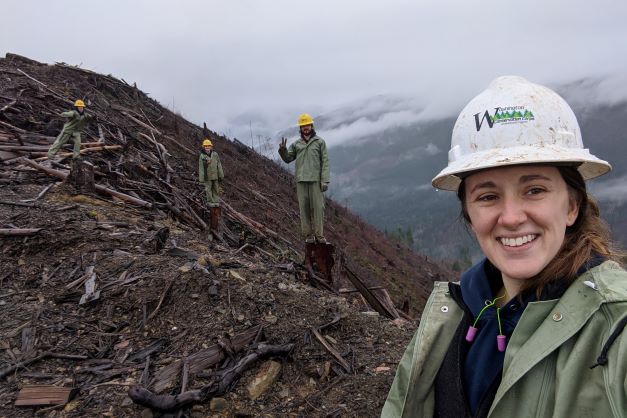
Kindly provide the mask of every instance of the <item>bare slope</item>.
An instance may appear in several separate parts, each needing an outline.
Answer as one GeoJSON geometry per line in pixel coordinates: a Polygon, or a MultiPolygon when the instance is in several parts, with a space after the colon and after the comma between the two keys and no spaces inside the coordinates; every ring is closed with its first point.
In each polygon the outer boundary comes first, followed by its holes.
{"type": "MultiPolygon", "coordinates": [[[[43,228],[33,236],[0,238],[0,371],[46,353],[71,354],[76,359],[46,357],[9,373],[0,383],[0,416],[30,416],[32,411],[12,407],[19,389],[28,384],[74,385],[82,390],[69,416],[138,416],[142,409],[126,398],[127,385],[140,383],[153,389],[160,372],[178,361],[213,346],[259,325],[263,327],[262,339],[272,344],[295,343],[291,356],[282,362],[281,375],[270,391],[255,400],[250,400],[245,387],[261,369],[256,363],[226,396],[225,415],[247,416],[377,416],[397,363],[415,325],[395,322],[360,312],[368,310],[359,297],[345,297],[309,286],[299,266],[302,247],[298,233],[298,211],[292,175],[240,143],[210,133],[226,171],[225,243],[210,243],[200,226],[207,221],[201,188],[196,184],[197,148],[203,130],[160,106],[137,88],[114,78],[64,65],[45,65],[11,54],[0,61],[0,148],[0,202],[0,228],[43,228]],[[63,121],[56,115],[78,97],[87,98],[99,121],[87,129],[82,141],[119,145],[120,149],[84,154],[96,167],[96,182],[150,203],[151,208],[138,207],[101,194],[78,195],[71,186],[59,183],[40,198],[29,202],[55,180],[15,158],[36,159],[54,139],[63,121]],[[348,373],[312,335],[312,330],[340,316],[341,320],[322,330],[349,366],[348,373]],[[93,269],[102,296],[92,304],[77,305],[84,290],[82,281],[93,269]],[[148,356],[142,349],[155,348],[148,356]]],[[[449,279],[449,272],[398,245],[332,201],[326,208],[326,234],[364,281],[387,287],[399,307],[407,299],[412,317],[418,316],[434,279],[449,279]]],[[[211,379],[192,372],[187,388],[198,388],[211,379]]],[[[211,415],[210,404],[200,404],[187,412],[199,416],[211,415]]],[[[178,393],[180,386],[178,373],[163,393],[178,393]]],[[[210,369],[229,367],[233,362],[226,357],[210,369]]],[[[339,277],[337,286],[349,286],[339,277]]]]}

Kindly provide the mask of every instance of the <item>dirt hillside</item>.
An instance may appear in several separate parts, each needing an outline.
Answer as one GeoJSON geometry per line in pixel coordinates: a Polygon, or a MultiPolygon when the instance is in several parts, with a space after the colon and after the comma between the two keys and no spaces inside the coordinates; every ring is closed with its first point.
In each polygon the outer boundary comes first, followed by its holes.
{"type": "Polygon", "coordinates": [[[393,241],[334,202],[327,201],[324,233],[337,250],[332,288],[328,289],[311,280],[303,266],[303,245],[298,232],[298,211],[292,174],[238,141],[224,138],[184,120],[126,81],[63,64],[46,65],[9,53],[0,63],[0,231],[10,231],[0,236],[0,416],[336,416],[361,417],[378,416],[397,363],[416,326],[416,321],[386,318],[373,310],[343,273],[343,264],[381,297],[386,289],[402,317],[418,319],[433,281],[452,279],[452,273],[393,241]],[[70,161],[50,162],[43,156],[64,123],[59,113],[69,109],[75,98],[87,100],[87,110],[98,118],[84,130],[82,159],[93,164],[98,191],[86,192],[52,175],[69,173],[70,161]],[[212,138],[225,170],[222,240],[208,240],[209,211],[204,202],[204,192],[196,180],[198,145],[205,134],[212,138]],[[129,398],[129,388],[141,387],[163,395],[199,389],[211,391],[234,370],[238,370],[229,387],[169,413],[143,407],[129,398]],[[14,407],[19,392],[30,384],[77,388],[78,394],[65,406],[14,407]],[[91,281],[100,294],[96,300],[79,304],[91,281]],[[270,389],[255,396],[256,378],[269,380],[270,389]],[[264,344],[290,350],[262,356],[264,344]],[[259,355],[244,368],[236,368],[252,355],[259,355]]]}

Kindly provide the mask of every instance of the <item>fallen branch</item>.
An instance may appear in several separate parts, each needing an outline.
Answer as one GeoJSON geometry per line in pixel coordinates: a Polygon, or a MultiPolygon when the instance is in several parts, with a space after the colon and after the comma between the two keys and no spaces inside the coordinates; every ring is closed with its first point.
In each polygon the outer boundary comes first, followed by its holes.
{"type": "MultiPolygon", "coordinates": [[[[197,352],[187,357],[187,361],[189,365],[190,373],[197,374],[203,370],[221,362],[226,356],[225,352],[220,345],[216,344],[206,349],[197,352]]],[[[178,360],[157,371],[150,385],[158,393],[170,387],[179,375],[184,361],[178,360]]],[[[232,337],[229,342],[232,351],[237,353],[253,341],[260,333],[263,328],[260,326],[254,326],[232,337]]]]}
{"type": "Polygon", "coordinates": [[[141,121],[128,113],[123,111],[122,113],[136,123],[150,131],[154,132],[159,135],[163,135],[160,131],[153,127],[141,121]]]}
{"type": "Polygon", "coordinates": [[[316,329],[312,327],[311,330],[314,335],[327,351],[331,354],[347,373],[351,373],[351,368],[347,361],[340,354],[316,329]]]}
{"type": "Polygon", "coordinates": [[[256,350],[243,358],[233,367],[221,372],[215,374],[211,383],[199,389],[183,392],[177,395],[158,395],[145,388],[138,386],[131,387],[128,393],[129,397],[137,404],[159,411],[172,411],[189,405],[194,403],[203,402],[213,397],[223,395],[233,386],[244,371],[249,368],[257,361],[264,358],[272,356],[287,356],[293,349],[295,344],[273,345],[260,344],[256,350]]]}
{"type": "Polygon", "coordinates": [[[256,233],[264,237],[268,234],[274,237],[278,237],[277,232],[273,231],[262,224],[244,215],[236,210],[228,204],[226,202],[222,202],[222,206],[223,206],[225,210],[225,214],[245,224],[250,228],[256,233]]]}
{"type": "Polygon", "coordinates": [[[172,286],[174,282],[174,281],[178,279],[179,275],[177,275],[177,276],[170,280],[163,291],[157,306],[149,316],[148,315],[148,320],[151,320],[156,314],[160,308],[167,294],[172,286]]]}
{"type": "Polygon", "coordinates": [[[57,184],[58,183],[51,183],[51,184],[45,187],[35,198],[31,199],[20,200],[22,201],[20,202],[27,202],[36,201],[38,200],[46,194],[51,188],[57,184]]]}
{"type": "Polygon", "coordinates": [[[344,262],[342,266],[346,276],[374,310],[388,318],[395,319],[399,318],[399,315],[394,306],[390,306],[386,303],[381,301],[374,292],[371,292],[368,288],[344,262]]]}
{"type": "Polygon", "coordinates": [[[12,228],[8,228],[10,229],[0,229],[0,236],[27,236],[37,234],[40,230],[41,232],[42,228],[28,229],[12,228]]]}
{"type": "Polygon", "coordinates": [[[20,368],[49,357],[67,359],[84,360],[88,358],[87,356],[75,355],[59,353],[49,352],[45,352],[37,356],[23,361],[11,366],[6,367],[0,370],[0,379],[4,378],[9,374],[20,368]]]}
{"type": "Polygon", "coordinates": [[[232,253],[232,255],[234,255],[242,251],[246,248],[253,248],[272,259],[276,259],[276,257],[272,254],[264,250],[253,244],[247,243],[240,247],[239,249],[232,253]]]}
{"type": "Polygon", "coordinates": [[[25,76],[30,79],[41,85],[55,96],[69,105],[73,105],[73,101],[63,96],[52,89],[42,82],[29,75],[20,69],[18,67],[17,71],[18,71],[25,76]]]}
{"type": "MultiPolygon", "coordinates": [[[[123,147],[120,145],[111,145],[109,146],[98,146],[88,147],[80,150],[80,155],[96,151],[113,150],[121,149],[123,147]]],[[[57,156],[62,157],[62,158],[72,156],[74,152],[66,152],[57,154],[57,156]]],[[[48,156],[38,157],[33,161],[43,161],[48,159],[48,156]]]]}
{"type": "Polygon", "coordinates": [[[7,127],[17,132],[22,133],[27,133],[27,131],[23,129],[16,127],[8,123],[1,121],[0,120],[0,125],[6,126],[7,127]]]}
{"type": "Polygon", "coordinates": [[[12,206],[31,207],[35,207],[36,205],[28,203],[16,202],[0,200],[0,204],[8,205],[12,206]]]}
{"type": "Polygon", "coordinates": [[[326,280],[315,273],[311,265],[305,265],[306,271],[307,269],[308,276],[313,283],[316,283],[333,293],[337,293],[337,292],[326,280]]]}

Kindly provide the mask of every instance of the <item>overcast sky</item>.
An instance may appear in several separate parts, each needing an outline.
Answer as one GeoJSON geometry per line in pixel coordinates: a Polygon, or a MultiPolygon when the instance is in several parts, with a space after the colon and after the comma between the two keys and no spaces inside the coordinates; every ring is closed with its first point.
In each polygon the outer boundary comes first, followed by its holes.
{"type": "Polygon", "coordinates": [[[405,95],[416,101],[452,112],[486,87],[491,80],[502,74],[516,74],[541,83],[561,83],[584,77],[624,74],[627,70],[627,0],[476,1],[460,0],[315,1],[277,0],[172,1],[148,0],[136,1],[2,0],[2,24],[0,28],[0,55],[11,51],[46,63],[65,62],[135,82],[144,91],[197,124],[206,121],[211,129],[245,140],[251,135],[248,128],[251,122],[254,135],[271,135],[293,123],[301,111],[321,115],[341,106],[382,94],[405,95]]]}

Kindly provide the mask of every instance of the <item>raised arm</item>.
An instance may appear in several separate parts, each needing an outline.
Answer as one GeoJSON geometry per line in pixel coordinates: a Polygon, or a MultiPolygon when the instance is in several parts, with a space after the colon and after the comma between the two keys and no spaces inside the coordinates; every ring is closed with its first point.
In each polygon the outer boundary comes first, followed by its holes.
{"type": "Polygon", "coordinates": [[[288,149],[286,145],[287,143],[287,138],[282,138],[281,141],[279,149],[279,154],[284,162],[289,163],[295,160],[296,156],[296,151],[293,143],[288,149]]]}

